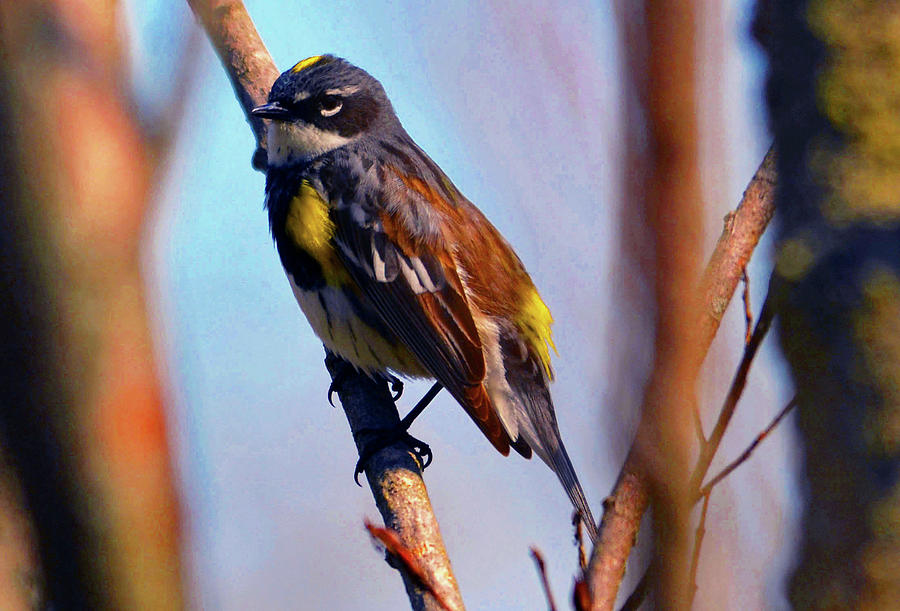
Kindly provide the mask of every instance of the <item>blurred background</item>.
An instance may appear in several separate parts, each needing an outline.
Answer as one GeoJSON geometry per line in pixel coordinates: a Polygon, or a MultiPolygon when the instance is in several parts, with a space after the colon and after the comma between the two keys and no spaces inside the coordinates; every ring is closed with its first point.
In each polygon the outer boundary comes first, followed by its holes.
{"type": "MultiPolygon", "coordinates": [[[[408,604],[400,581],[364,533],[363,518],[378,518],[369,491],[352,482],[356,453],[343,413],[328,406],[324,351],[299,311],[275,253],[263,208],[264,176],[249,166],[254,142],[228,80],[185,3],[127,0],[122,16],[129,77],[142,123],[180,122],[155,183],[141,260],[163,389],[183,522],[186,597],[197,609],[398,609],[408,604]],[[182,96],[172,94],[187,69],[189,86],[182,96]]],[[[623,196],[623,61],[613,5],[605,2],[367,2],[248,2],[247,7],[280,70],[308,56],[333,52],[366,69],[382,82],[408,132],[514,245],[554,315],[556,347],[554,397],[562,435],[597,517],[631,443],[644,382],[653,356],[651,297],[633,284],[619,233],[623,196]]],[[[567,500],[553,474],[540,462],[498,455],[449,396],[443,393],[414,425],[412,434],[430,443],[436,457],[425,478],[468,609],[542,609],[544,596],[527,547],[541,549],[557,600],[568,600],[577,565],[567,500]]],[[[789,421],[713,493],[699,569],[696,609],[785,609],[784,580],[791,565],[799,503],[793,431],[789,421]]],[[[749,0],[700,1],[700,107],[706,231],[704,261],[770,143],[762,95],[764,58],[748,33],[753,6],[749,0]]],[[[712,470],[736,457],[792,396],[784,367],[771,339],[754,365],[749,385],[712,470]]],[[[701,407],[709,431],[740,356],[744,332],[743,306],[735,297],[704,368],[701,407]]],[[[771,264],[771,244],[764,238],[749,269],[751,302],[758,314],[771,264]]],[[[407,409],[426,391],[427,385],[409,383],[400,404],[407,409]]],[[[628,594],[642,568],[629,570],[622,592],[628,594]]]]}

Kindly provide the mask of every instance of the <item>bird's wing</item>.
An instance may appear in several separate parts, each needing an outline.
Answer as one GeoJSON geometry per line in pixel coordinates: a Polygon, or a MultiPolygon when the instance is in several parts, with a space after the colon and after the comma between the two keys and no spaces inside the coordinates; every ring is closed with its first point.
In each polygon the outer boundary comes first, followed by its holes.
{"type": "Polygon", "coordinates": [[[337,205],[333,212],[336,227],[334,238],[339,253],[351,275],[384,321],[426,368],[460,403],[495,447],[505,455],[509,452],[510,440],[497,415],[484,388],[485,365],[481,342],[453,256],[442,233],[444,208],[453,207],[438,191],[392,167],[381,167],[381,188],[364,202],[355,201],[348,205],[337,205]]]}

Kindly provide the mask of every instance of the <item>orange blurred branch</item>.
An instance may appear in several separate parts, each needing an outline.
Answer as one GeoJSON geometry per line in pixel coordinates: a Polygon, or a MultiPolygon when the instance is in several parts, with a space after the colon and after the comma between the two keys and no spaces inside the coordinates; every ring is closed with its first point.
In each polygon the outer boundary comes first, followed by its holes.
{"type": "MultiPolygon", "coordinates": [[[[30,194],[28,238],[40,244],[39,256],[30,262],[52,309],[57,371],[63,386],[63,401],[47,409],[45,427],[55,435],[73,487],[70,509],[85,522],[83,548],[94,576],[84,586],[98,590],[92,593],[63,592],[55,588],[56,575],[48,570],[47,580],[54,607],[75,608],[90,599],[92,605],[139,609],[178,608],[182,607],[180,544],[177,501],[166,433],[166,418],[153,348],[140,260],[143,224],[152,196],[152,153],[127,92],[123,41],[116,7],[108,3],[24,0],[0,2],[3,53],[13,124],[28,127],[15,132],[17,162],[24,170],[23,191],[30,194]]],[[[55,533],[41,536],[43,560],[48,569],[64,571],[50,557],[58,553],[55,533]]]]}

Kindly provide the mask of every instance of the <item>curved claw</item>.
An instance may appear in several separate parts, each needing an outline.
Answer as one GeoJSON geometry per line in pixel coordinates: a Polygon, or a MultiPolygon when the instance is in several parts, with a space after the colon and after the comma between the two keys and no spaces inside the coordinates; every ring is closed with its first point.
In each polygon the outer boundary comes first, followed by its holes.
{"type": "Polygon", "coordinates": [[[395,402],[402,396],[404,389],[404,382],[395,376],[391,375],[388,380],[391,390],[394,394],[393,394],[392,398],[395,402]]]}
{"type": "Polygon", "coordinates": [[[406,436],[406,441],[410,443],[410,449],[417,457],[421,465],[421,469],[424,471],[433,461],[433,454],[429,445],[413,437],[407,433],[406,436]]]}
{"type": "Polygon", "coordinates": [[[334,408],[335,404],[333,401],[333,397],[337,390],[336,385],[337,387],[337,378],[334,378],[330,384],[327,393],[327,398],[330,405],[334,408]]]}
{"type": "Polygon", "coordinates": [[[333,397],[336,392],[340,392],[342,384],[353,369],[351,365],[345,361],[341,361],[340,367],[337,370],[333,377],[328,389],[327,396],[328,401],[331,406],[335,407],[333,397]]]}
{"type": "Polygon", "coordinates": [[[359,475],[363,473],[365,469],[364,464],[365,459],[361,457],[357,462],[354,471],[354,482],[358,485],[356,486],[362,487],[362,485],[358,479],[359,475]]]}

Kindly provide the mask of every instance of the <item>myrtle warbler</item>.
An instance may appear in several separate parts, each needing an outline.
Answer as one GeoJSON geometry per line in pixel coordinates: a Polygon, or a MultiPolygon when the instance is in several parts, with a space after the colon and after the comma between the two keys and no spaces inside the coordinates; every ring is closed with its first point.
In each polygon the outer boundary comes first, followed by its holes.
{"type": "Polygon", "coordinates": [[[555,471],[593,539],[597,537],[596,524],[561,439],[548,386],[553,377],[550,359],[552,318],[518,256],[491,223],[455,186],[404,130],[380,82],[361,69],[331,54],[306,58],[278,77],[265,104],[254,109],[253,115],[268,119],[266,205],[277,250],[299,305],[326,348],[366,373],[436,379],[462,406],[497,450],[507,456],[511,447],[528,459],[533,451],[555,471]]]}

